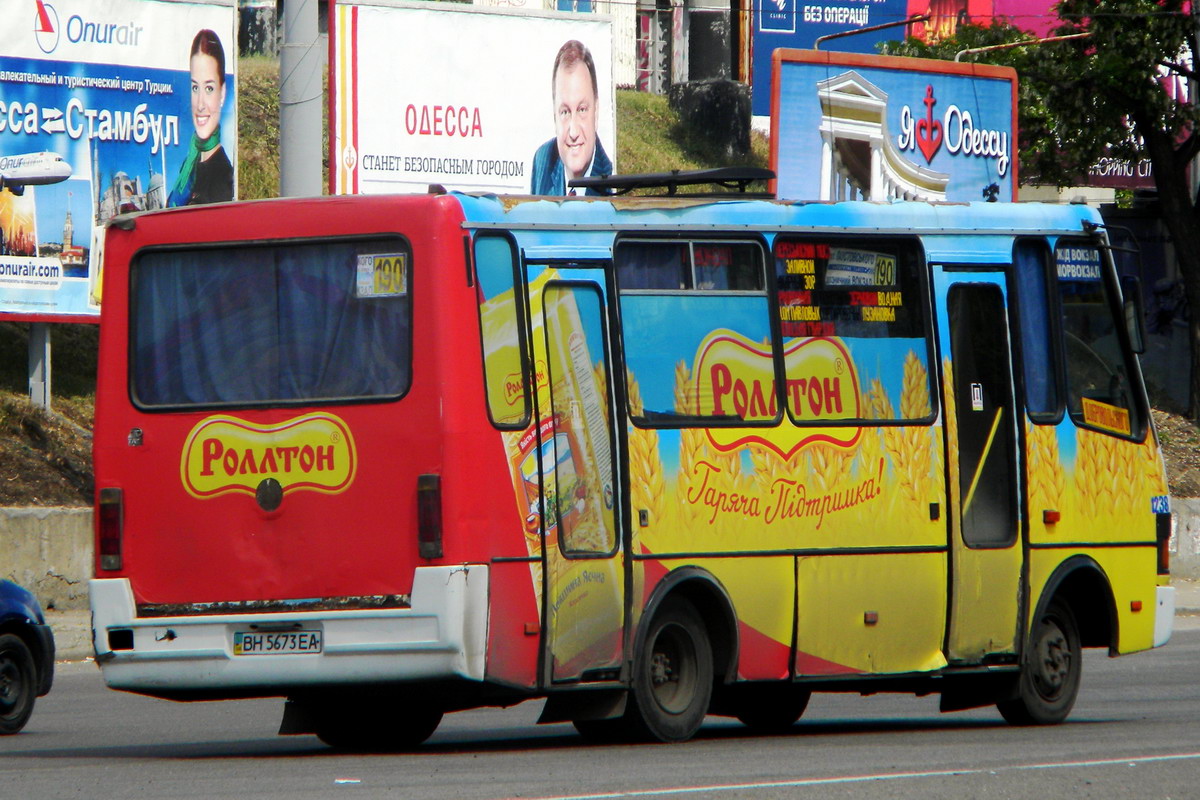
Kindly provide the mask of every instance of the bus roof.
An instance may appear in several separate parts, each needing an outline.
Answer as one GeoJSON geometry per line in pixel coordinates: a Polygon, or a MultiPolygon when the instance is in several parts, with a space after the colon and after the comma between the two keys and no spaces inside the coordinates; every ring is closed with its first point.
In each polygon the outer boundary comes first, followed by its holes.
{"type": "Polygon", "coordinates": [[[685,197],[567,198],[519,197],[454,193],[463,207],[466,227],[476,229],[547,230],[637,230],[642,231],[705,230],[763,232],[795,230],[911,234],[939,234],[1060,235],[1085,233],[1088,225],[1102,223],[1097,211],[1081,204],[1001,203],[976,202],[955,204],[900,201],[887,203],[877,202],[798,203],[756,199],[690,199],[685,197]]]}

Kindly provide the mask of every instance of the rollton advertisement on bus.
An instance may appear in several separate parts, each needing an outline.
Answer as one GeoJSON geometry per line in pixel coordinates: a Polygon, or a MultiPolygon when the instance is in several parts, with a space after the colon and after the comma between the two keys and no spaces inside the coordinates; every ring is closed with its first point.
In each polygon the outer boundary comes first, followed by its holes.
{"type": "Polygon", "coordinates": [[[331,184],[333,193],[425,192],[431,183],[458,190],[521,194],[566,194],[562,163],[553,148],[558,116],[568,104],[573,118],[586,115],[588,121],[572,144],[592,176],[612,174],[616,159],[614,83],[612,79],[612,24],[608,16],[484,8],[470,4],[373,1],[331,3],[331,184]],[[579,83],[563,87],[559,79],[567,75],[581,78],[579,83]]]}
{"type": "Polygon", "coordinates": [[[771,164],[777,175],[774,188],[778,197],[793,200],[847,200],[1000,201],[1017,200],[1016,72],[1009,68],[931,60],[819,52],[779,50],[774,53],[771,164]]]}
{"type": "Polygon", "coordinates": [[[97,321],[100,301],[99,275],[103,224],[120,213],[235,198],[237,137],[235,1],[162,2],[158,0],[113,0],[100,4],[83,0],[18,0],[10,4],[8,23],[0,28],[0,318],[51,321],[97,321]]]}

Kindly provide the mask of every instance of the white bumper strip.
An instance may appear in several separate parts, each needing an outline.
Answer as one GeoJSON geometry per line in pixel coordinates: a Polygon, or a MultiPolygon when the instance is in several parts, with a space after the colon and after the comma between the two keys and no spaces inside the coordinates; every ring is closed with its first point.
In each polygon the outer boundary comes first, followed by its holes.
{"type": "Polygon", "coordinates": [[[452,677],[480,681],[484,678],[489,574],[486,565],[418,568],[415,572],[410,608],[205,615],[180,617],[138,618],[129,579],[97,579],[90,582],[94,644],[108,686],[133,691],[212,691],[275,687],[284,690],[318,684],[434,680],[452,677]],[[262,655],[233,655],[233,633],[250,629],[251,624],[266,629],[289,625],[322,632],[322,653],[262,655]],[[110,630],[132,630],[133,648],[113,651],[109,646],[110,630]]]}
{"type": "Polygon", "coordinates": [[[1158,586],[1156,594],[1155,628],[1153,646],[1159,647],[1168,643],[1173,631],[1173,623],[1175,612],[1175,588],[1171,586],[1158,586]]]}

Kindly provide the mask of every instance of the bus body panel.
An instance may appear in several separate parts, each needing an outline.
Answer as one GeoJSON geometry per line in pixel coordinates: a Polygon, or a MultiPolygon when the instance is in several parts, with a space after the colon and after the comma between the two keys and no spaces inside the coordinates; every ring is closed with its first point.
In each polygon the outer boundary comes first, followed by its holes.
{"type": "Polygon", "coordinates": [[[1094,613],[1103,616],[1113,615],[1115,637],[1111,641],[1097,642],[1097,646],[1109,647],[1113,654],[1133,653],[1157,646],[1158,628],[1163,622],[1159,612],[1173,614],[1173,608],[1159,607],[1160,594],[1156,585],[1146,580],[1146,575],[1154,573],[1155,555],[1152,547],[1107,548],[1078,546],[1060,548],[1033,549],[1030,554],[1031,609],[1035,610],[1047,599],[1045,590],[1051,578],[1061,575],[1069,562],[1091,564],[1102,574],[1112,594],[1111,600],[1105,596],[1095,597],[1094,613]]]}
{"type": "Polygon", "coordinates": [[[799,598],[797,636],[797,672],[803,676],[934,672],[947,665],[942,649],[946,612],[947,567],[944,553],[900,554],[814,557],[797,559],[799,598]]]}
{"type": "Polygon", "coordinates": [[[519,687],[532,691],[541,684],[538,669],[542,627],[536,593],[540,593],[540,587],[532,587],[530,564],[523,561],[493,563],[490,568],[490,589],[486,652],[487,656],[486,673],[487,679],[504,685],[519,687]]]}

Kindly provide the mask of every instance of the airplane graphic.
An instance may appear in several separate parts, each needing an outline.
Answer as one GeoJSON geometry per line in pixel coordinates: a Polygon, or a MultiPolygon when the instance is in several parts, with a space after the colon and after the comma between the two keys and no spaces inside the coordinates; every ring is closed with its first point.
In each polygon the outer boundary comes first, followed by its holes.
{"type": "Polygon", "coordinates": [[[60,154],[44,151],[10,156],[0,156],[0,189],[8,189],[13,195],[22,196],[27,185],[43,185],[57,183],[65,180],[72,175],[72,167],[60,154]]]}

